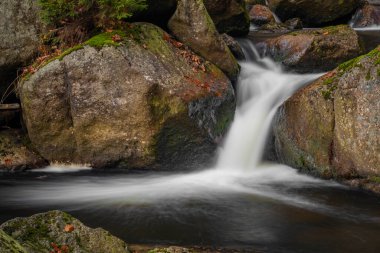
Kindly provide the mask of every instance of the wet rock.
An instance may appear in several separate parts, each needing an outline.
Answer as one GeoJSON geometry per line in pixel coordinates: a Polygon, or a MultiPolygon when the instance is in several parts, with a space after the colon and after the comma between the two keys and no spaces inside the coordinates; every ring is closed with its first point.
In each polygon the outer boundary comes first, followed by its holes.
{"type": "Polygon", "coordinates": [[[266,24],[276,22],[273,14],[270,9],[266,6],[262,5],[254,5],[249,12],[250,20],[253,24],[260,26],[266,24]]]}
{"type": "Polygon", "coordinates": [[[190,47],[198,54],[213,63],[226,73],[232,80],[236,79],[239,72],[239,67],[237,62],[224,41],[220,36],[207,12],[202,0],[196,0],[192,1],[188,0],[180,0],[178,3],[177,10],[169,22],[168,26],[172,33],[181,41],[190,47]]]}
{"type": "Polygon", "coordinates": [[[359,38],[355,31],[346,25],[330,27],[314,30],[304,30],[282,35],[276,38],[271,39],[261,43],[260,48],[265,51],[266,55],[271,57],[276,61],[281,62],[286,68],[300,72],[318,72],[330,70],[334,68],[338,65],[361,54],[362,50],[359,42],[359,38]]]}
{"type": "Polygon", "coordinates": [[[245,58],[243,51],[239,43],[232,37],[226,34],[222,34],[221,36],[225,43],[226,43],[230,50],[237,60],[244,60],[245,58]]]}
{"type": "Polygon", "coordinates": [[[380,161],[380,120],[378,116],[380,109],[380,70],[379,66],[380,58],[380,47],[367,54],[344,63],[334,70],[299,91],[293,96],[280,108],[275,125],[276,150],[282,162],[287,164],[326,178],[350,179],[366,179],[372,186],[368,184],[368,188],[377,188],[373,185],[380,184],[380,180],[374,180],[380,177],[380,169],[378,165],[380,161]]]}
{"type": "Polygon", "coordinates": [[[20,96],[25,122],[31,142],[43,157],[50,161],[81,163],[89,164],[95,167],[131,168],[160,167],[181,169],[207,163],[213,155],[216,145],[227,129],[233,117],[235,105],[234,93],[229,79],[214,65],[193,53],[189,48],[171,38],[167,33],[152,24],[137,23],[124,33],[118,32],[119,43],[112,41],[113,33],[104,33],[93,38],[83,45],[70,50],[58,59],[50,62],[20,84],[20,96]]]}
{"type": "Polygon", "coordinates": [[[294,18],[290,19],[286,21],[285,20],[285,24],[289,29],[294,30],[302,29],[303,27],[303,25],[301,19],[297,18],[294,18]]]}
{"type": "Polygon", "coordinates": [[[46,165],[46,161],[34,151],[28,148],[28,138],[19,130],[9,129],[7,130],[0,130],[0,170],[11,171],[17,171],[21,170],[37,168],[46,165]]]}
{"type": "Polygon", "coordinates": [[[380,6],[376,6],[368,4],[366,4],[361,8],[357,11],[353,18],[353,21],[352,26],[355,27],[368,27],[373,26],[380,25],[380,6]]]}
{"type": "Polygon", "coordinates": [[[24,218],[17,218],[3,223],[0,227],[5,233],[16,241],[30,253],[44,253],[61,251],[61,252],[84,253],[102,253],[106,252],[123,253],[128,253],[127,246],[123,241],[100,228],[93,229],[86,226],[78,220],[66,213],[59,211],[52,211],[43,213],[24,218]]]}
{"type": "Polygon", "coordinates": [[[268,4],[271,9],[278,15],[281,20],[287,20],[291,18],[299,18],[306,24],[310,26],[319,26],[326,23],[337,22],[342,24],[347,23],[350,18],[351,14],[362,4],[362,0],[347,0],[343,1],[333,0],[324,0],[320,1],[312,0],[304,1],[306,0],[268,0],[268,4]]]}
{"type": "Polygon", "coordinates": [[[221,33],[226,33],[232,36],[243,36],[249,34],[249,29],[250,23],[244,0],[203,0],[204,3],[207,9],[207,10],[215,24],[217,29],[221,33]]]}

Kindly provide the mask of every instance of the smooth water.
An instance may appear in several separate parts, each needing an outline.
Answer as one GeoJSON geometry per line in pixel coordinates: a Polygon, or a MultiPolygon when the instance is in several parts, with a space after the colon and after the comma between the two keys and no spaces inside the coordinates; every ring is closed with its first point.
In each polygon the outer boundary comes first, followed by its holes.
{"type": "Polygon", "coordinates": [[[242,45],[249,62],[242,63],[242,71],[237,89],[238,105],[235,119],[223,145],[220,149],[217,165],[213,168],[186,174],[172,174],[161,172],[143,172],[115,173],[94,171],[84,166],[65,167],[53,165],[43,170],[14,175],[7,175],[0,178],[0,222],[16,217],[54,209],[61,209],[69,212],[91,226],[100,226],[130,243],[214,246],[261,252],[378,252],[380,244],[378,240],[380,229],[380,199],[361,192],[352,190],[333,182],[316,179],[299,173],[295,170],[286,166],[261,162],[266,136],[277,107],[298,88],[320,75],[301,75],[285,73],[272,60],[260,58],[251,43],[242,40],[242,45]]]}

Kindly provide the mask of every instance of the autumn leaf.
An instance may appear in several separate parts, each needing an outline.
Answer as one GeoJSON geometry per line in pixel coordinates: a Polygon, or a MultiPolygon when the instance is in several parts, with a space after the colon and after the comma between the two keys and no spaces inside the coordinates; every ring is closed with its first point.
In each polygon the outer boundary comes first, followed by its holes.
{"type": "Polygon", "coordinates": [[[116,34],[112,36],[112,41],[117,42],[118,42],[122,41],[122,37],[120,35],[116,34]]]}
{"type": "Polygon", "coordinates": [[[67,224],[64,229],[65,232],[70,232],[74,231],[74,226],[70,224],[67,224]]]}

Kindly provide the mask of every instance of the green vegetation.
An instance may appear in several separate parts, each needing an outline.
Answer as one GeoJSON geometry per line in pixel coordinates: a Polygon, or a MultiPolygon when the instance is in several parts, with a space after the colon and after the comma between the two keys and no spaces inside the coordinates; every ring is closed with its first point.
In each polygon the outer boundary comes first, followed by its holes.
{"type": "Polygon", "coordinates": [[[380,185],[380,177],[378,176],[372,176],[371,178],[370,176],[370,181],[375,183],[379,183],[380,185]]]}
{"type": "Polygon", "coordinates": [[[78,21],[86,21],[90,19],[96,27],[104,27],[117,21],[131,17],[134,12],[140,11],[146,8],[146,0],[39,0],[39,4],[41,8],[41,18],[46,24],[58,26],[62,26],[78,21]]]}

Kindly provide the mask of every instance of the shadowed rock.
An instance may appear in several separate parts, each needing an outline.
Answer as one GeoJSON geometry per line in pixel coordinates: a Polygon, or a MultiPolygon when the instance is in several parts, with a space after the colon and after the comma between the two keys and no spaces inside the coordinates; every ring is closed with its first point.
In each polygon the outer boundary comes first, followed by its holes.
{"type": "Polygon", "coordinates": [[[268,0],[268,4],[271,9],[278,15],[281,20],[286,20],[292,18],[301,18],[304,23],[308,25],[314,26],[318,26],[325,23],[337,22],[339,19],[343,19],[341,23],[346,23],[350,19],[350,15],[362,4],[362,0],[301,0],[268,0]]]}

